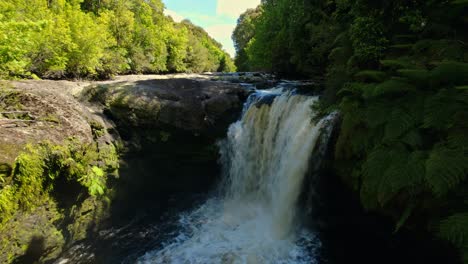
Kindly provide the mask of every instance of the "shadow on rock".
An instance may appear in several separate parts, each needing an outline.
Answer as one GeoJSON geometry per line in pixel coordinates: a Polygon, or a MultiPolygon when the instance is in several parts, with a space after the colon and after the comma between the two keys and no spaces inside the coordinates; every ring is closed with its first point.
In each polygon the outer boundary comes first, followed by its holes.
{"type": "Polygon", "coordinates": [[[12,262],[15,264],[28,264],[39,263],[39,261],[44,252],[45,248],[45,239],[42,237],[38,236],[34,236],[31,240],[26,251],[24,255],[17,258],[12,262]]]}

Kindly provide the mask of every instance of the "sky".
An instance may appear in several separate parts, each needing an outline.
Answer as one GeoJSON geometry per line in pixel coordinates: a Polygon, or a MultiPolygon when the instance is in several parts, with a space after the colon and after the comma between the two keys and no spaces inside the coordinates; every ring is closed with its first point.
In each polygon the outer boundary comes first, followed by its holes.
{"type": "Polygon", "coordinates": [[[243,12],[249,8],[254,8],[259,4],[261,0],[163,0],[166,7],[165,13],[170,16],[176,21],[180,21],[184,19],[188,19],[193,23],[204,28],[210,35],[212,37],[222,44],[225,50],[234,57],[235,51],[231,36],[236,24],[238,18],[243,12]]]}

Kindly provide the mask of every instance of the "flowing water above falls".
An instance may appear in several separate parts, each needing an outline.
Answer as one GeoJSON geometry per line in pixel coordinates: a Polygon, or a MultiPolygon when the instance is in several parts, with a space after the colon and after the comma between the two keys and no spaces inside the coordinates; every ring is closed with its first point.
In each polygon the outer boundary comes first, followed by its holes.
{"type": "Polygon", "coordinates": [[[178,230],[174,238],[167,241],[158,249],[146,253],[138,259],[139,263],[316,263],[316,253],[321,243],[314,234],[301,226],[297,203],[313,152],[326,121],[313,122],[312,106],[319,98],[299,95],[290,92],[282,93],[278,91],[263,91],[252,95],[245,106],[241,120],[231,125],[227,139],[220,143],[223,171],[223,179],[219,187],[219,193],[191,212],[182,213],[178,220],[178,230]]]}

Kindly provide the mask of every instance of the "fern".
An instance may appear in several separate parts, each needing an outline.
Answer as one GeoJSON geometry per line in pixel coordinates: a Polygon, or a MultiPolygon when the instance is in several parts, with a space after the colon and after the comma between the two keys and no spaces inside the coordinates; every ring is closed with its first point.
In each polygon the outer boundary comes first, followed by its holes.
{"type": "Polygon", "coordinates": [[[407,79],[410,83],[423,88],[428,86],[430,76],[429,71],[425,70],[411,69],[401,69],[397,71],[399,75],[407,79]]]}
{"type": "Polygon", "coordinates": [[[438,86],[445,84],[446,85],[466,85],[468,82],[468,63],[457,62],[451,61],[443,62],[439,64],[436,68],[431,71],[431,81],[433,85],[438,86]]]}
{"type": "Polygon", "coordinates": [[[423,140],[421,134],[420,134],[418,129],[415,129],[411,130],[407,133],[400,139],[401,141],[402,142],[414,149],[420,148],[422,146],[423,142],[423,140]]]}
{"type": "Polygon", "coordinates": [[[394,233],[397,233],[404,225],[410,216],[413,211],[415,207],[415,203],[413,202],[408,205],[398,221],[397,222],[394,233]]]}
{"type": "Polygon", "coordinates": [[[385,124],[389,118],[389,114],[388,114],[390,107],[387,103],[376,101],[372,101],[365,110],[365,120],[368,126],[373,129],[377,128],[377,127],[385,124]]]}
{"type": "Polygon", "coordinates": [[[418,151],[411,153],[407,151],[402,147],[397,145],[397,147],[390,148],[386,147],[380,147],[371,152],[368,157],[362,168],[363,174],[363,185],[361,191],[361,197],[364,204],[367,208],[375,207],[374,201],[378,201],[379,205],[383,207],[400,192],[405,189],[410,193],[415,193],[418,188],[424,180],[425,169],[424,167],[425,153],[418,151]]]}
{"type": "Polygon", "coordinates": [[[439,236],[444,239],[451,242],[456,246],[460,248],[466,248],[468,245],[468,213],[460,213],[451,216],[445,219],[440,222],[439,231],[439,236]]]}
{"type": "Polygon", "coordinates": [[[444,195],[448,192],[456,187],[463,181],[466,179],[468,167],[468,156],[465,155],[463,150],[457,149],[450,149],[442,145],[439,145],[431,151],[429,158],[426,162],[426,171],[427,169],[426,179],[435,195],[440,196],[444,195]]]}
{"type": "Polygon", "coordinates": [[[459,112],[468,112],[468,105],[464,102],[467,96],[462,94],[458,94],[456,90],[452,89],[443,89],[436,94],[428,98],[425,103],[424,110],[425,108],[424,127],[426,128],[447,129],[454,126],[454,119],[459,112]]]}
{"type": "Polygon", "coordinates": [[[414,68],[414,66],[409,62],[405,60],[401,59],[394,59],[392,60],[381,60],[380,62],[383,67],[386,68],[393,70],[406,69],[410,68],[414,68]]]}
{"type": "Polygon", "coordinates": [[[345,98],[341,104],[341,108],[344,114],[343,119],[341,126],[341,130],[339,138],[338,137],[335,153],[336,158],[348,158],[357,153],[364,147],[361,143],[362,140],[357,140],[360,138],[366,138],[358,136],[363,132],[358,129],[363,125],[363,116],[364,116],[359,108],[359,103],[348,98],[345,98]]]}
{"type": "Polygon", "coordinates": [[[366,82],[381,82],[385,80],[387,76],[387,75],[385,72],[372,70],[364,70],[366,71],[361,71],[355,74],[355,79],[359,81],[366,82]]]}
{"type": "Polygon", "coordinates": [[[467,128],[465,127],[466,128],[453,129],[448,132],[447,140],[450,147],[453,148],[462,148],[465,153],[468,152],[468,137],[467,128]]]}
{"type": "Polygon", "coordinates": [[[405,134],[405,133],[416,126],[417,120],[413,117],[411,112],[401,108],[396,108],[391,112],[389,120],[385,127],[384,141],[391,141],[396,139],[405,134]]]}
{"type": "Polygon", "coordinates": [[[368,98],[373,97],[385,96],[394,95],[398,95],[406,93],[412,90],[414,90],[414,87],[407,83],[399,79],[393,78],[377,85],[372,92],[373,93],[369,96],[370,95],[365,96],[368,98]]]}
{"type": "Polygon", "coordinates": [[[355,82],[351,83],[347,83],[337,94],[339,96],[356,96],[360,97],[362,96],[366,98],[371,96],[375,87],[375,84],[370,84],[355,82]]]}

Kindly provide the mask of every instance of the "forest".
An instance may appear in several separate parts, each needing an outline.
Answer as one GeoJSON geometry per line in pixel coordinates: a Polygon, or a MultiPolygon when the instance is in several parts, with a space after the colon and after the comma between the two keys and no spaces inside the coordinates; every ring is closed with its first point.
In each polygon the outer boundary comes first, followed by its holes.
{"type": "Polygon", "coordinates": [[[160,0],[127,0],[34,0],[30,1],[12,0],[0,1],[0,79],[27,78],[41,78],[52,79],[75,78],[104,79],[121,74],[137,74],[217,71],[235,71],[234,65],[229,55],[222,49],[221,45],[204,31],[187,20],[177,23],[163,14],[164,6],[160,0]]]}
{"type": "Polygon", "coordinates": [[[468,51],[468,0],[415,0],[411,1],[369,0],[265,0],[258,8],[249,10],[240,17],[233,35],[237,52],[236,65],[240,71],[269,71],[284,76],[316,80],[324,89],[320,109],[325,113],[338,110],[342,113],[342,123],[335,151],[335,166],[337,174],[360,196],[361,203],[369,211],[382,213],[393,218],[396,232],[403,228],[413,230],[424,230],[457,248],[464,263],[468,263],[468,51]]]}

